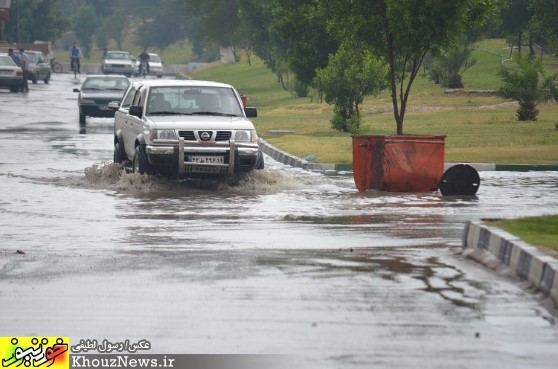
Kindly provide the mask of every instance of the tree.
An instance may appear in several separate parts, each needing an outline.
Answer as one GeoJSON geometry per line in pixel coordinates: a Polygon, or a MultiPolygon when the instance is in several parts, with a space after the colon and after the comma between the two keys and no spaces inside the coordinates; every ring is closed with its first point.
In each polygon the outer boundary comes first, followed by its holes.
{"type": "Polygon", "coordinates": [[[125,9],[120,8],[115,10],[113,14],[105,18],[102,23],[102,27],[101,29],[105,36],[105,37],[113,39],[116,43],[119,50],[124,49],[122,44],[127,29],[130,21],[128,13],[125,9]]]}
{"type": "Polygon", "coordinates": [[[514,69],[503,67],[499,73],[504,85],[497,91],[498,96],[503,98],[516,100],[519,104],[517,115],[519,121],[533,121],[537,120],[538,112],[537,105],[541,102],[549,101],[553,99],[558,101],[557,86],[557,75],[545,76],[545,72],[541,62],[538,60],[533,60],[529,58],[519,55],[515,58],[518,68],[514,69]]]}
{"type": "Polygon", "coordinates": [[[54,41],[59,38],[64,31],[70,29],[70,22],[62,15],[57,6],[57,0],[20,0],[17,3],[12,1],[13,10],[11,19],[6,24],[6,31],[7,39],[12,42],[31,43],[37,40],[44,41],[54,41]],[[14,14],[19,11],[19,25],[18,18],[14,14]],[[18,5],[20,10],[14,10],[18,5]]]}
{"type": "Polygon", "coordinates": [[[335,53],[338,47],[338,42],[327,32],[326,23],[322,13],[318,12],[319,0],[282,0],[277,2],[273,12],[274,17],[272,27],[277,33],[286,49],[289,69],[296,75],[297,80],[307,85],[311,85],[316,74],[316,69],[325,67],[328,62],[328,56],[335,53]]]}
{"type": "Polygon", "coordinates": [[[246,38],[246,42],[253,50],[276,75],[278,83],[281,83],[284,89],[287,89],[284,79],[284,75],[288,74],[287,47],[284,40],[273,27],[275,7],[277,0],[239,0],[240,9],[239,14],[242,24],[242,32],[246,38]]]}
{"type": "Polygon", "coordinates": [[[344,43],[335,54],[330,56],[327,67],[317,69],[314,84],[319,91],[324,94],[326,102],[334,105],[334,116],[332,120],[332,127],[344,132],[357,133],[360,127],[360,108],[365,96],[376,95],[388,86],[387,75],[387,65],[373,56],[370,52],[344,43]]]}
{"type": "Polygon", "coordinates": [[[321,8],[328,20],[329,31],[340,40],[352,39],[368,48],[372,53],[383,58],[389,65],[389,73],[390,90],[397,130],[397,134],[403,134],[403,126],[406,109],[411,87],[420,69],[421,64],[427,53],[438,54],[440,50],[453,42],[468,29],[485,20],[494,8],[496,0],[431,0],[427,2],[420,0],[321,0],[321,8]]]}
{"type": "Polygon", "coordinates": [[[94,10],[90,5],[86,5],[80,9],[75,19],[74,24],[74,32],[80,43],[83,54],[86,58],[89,58],[92,44],[92,37],[97,31],[99,27],[99,21],[94,10]]]}
{"type": "Polygon", "coordinates": [[[509,0],[502,3],[501,13],[500,15],[502,19],[502,28],[505,33],[515,39],[514,43],[519,49],[520,53],[523,41],[523,34],[526,29],[530,19],[531,15],[528,9],[528,4],[529,0],[509,0]]]}
{"type": "Polygon", "coordinates": [[[239,9],[239,0],[229,0],[225,1],[219,0],[180,0],[183,5],[185,15],[190,19],[196,21],[199,28],[200,33],[207,42],[211,42],[221,46],[234,46],[238,40],[237,32],[240,26],[239,9]]]}
{"type": "Polygon", "coordinates": [[[533,16],[531,20],[530,28],[540,44],[544,47],[558,49],[558,7],[555,0],[530,0],[530,7],[533,12],[533,16]]]}
{"type": "Polygon", "coordinates": [[[188,32],[190,22],[186,22],[182,10],[182,5],[175,1],[167,2],[166,6],[151,9],[151,13],[149,18],[145,18],[144,22],[140,24],[137,31],[136,44],[145,47],[155,47],[161,52],[167,47],[185,38],[188,32]]]}
{"type": "Polygon", "coordinates": [[[464,72],[476,64],[477,60],[475,59],[469,59],[472,51],[472,45],[462,38],[460,41],[453,45],[446,51],[437,57],[434,62],[431,71],[431,76],[435,76],[435,82],[439,82],[442,87],[455,88],[463,88],[462,76],[464,72]]]}

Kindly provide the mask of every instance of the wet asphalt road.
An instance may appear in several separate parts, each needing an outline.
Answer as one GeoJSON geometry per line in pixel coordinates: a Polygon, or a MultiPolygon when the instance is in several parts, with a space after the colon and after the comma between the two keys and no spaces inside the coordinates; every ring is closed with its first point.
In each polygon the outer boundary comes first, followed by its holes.
{"type": "Polygon", "coordinates": [[[152,343],[152,353],[274,353],[298,355],[306,368],[505,368],[555,368],[558,357],[558,334],[555,311],[548,308],[548,302],[513,278],[493,272],[459,257],[460,238],[465,220],[558,213],[558,172],[482,172],[479,194],[471,198],[443,198],[437,193],[415,194],[357,193],[350,174],[323,175],[288,168],[267,158],[266,168],[235,184],[227,181],[169,181],[123,173],[112,161],[112,120],[88,118],[86,128],[80,130],[73,76],[56,74],[49,85],[30,85],[30,94],[0,92],[0,331],[2,336],[70,336],[71,342],[88,339],[117,341],[147,339],[152,343]]]}

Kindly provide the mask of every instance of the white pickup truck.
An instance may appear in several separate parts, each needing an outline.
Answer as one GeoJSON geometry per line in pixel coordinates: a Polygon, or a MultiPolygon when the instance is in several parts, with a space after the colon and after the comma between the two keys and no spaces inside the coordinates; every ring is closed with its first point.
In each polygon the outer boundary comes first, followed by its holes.
{"type": "Polygon", "coordinates": [[[109,102],[109,107],[115,110],[114,137],[114,163],[131,164],[132,171],[143,174],[159,174],[176,178],[228,175],[264,168],[263,155],[258,144],[258,136],[253,124],[248,118],[257,116],[256,108],[244,106],[241,97],[233,86],[216,82],[189,80],[145,80],[132,82],[121,102],[109,102]]]}

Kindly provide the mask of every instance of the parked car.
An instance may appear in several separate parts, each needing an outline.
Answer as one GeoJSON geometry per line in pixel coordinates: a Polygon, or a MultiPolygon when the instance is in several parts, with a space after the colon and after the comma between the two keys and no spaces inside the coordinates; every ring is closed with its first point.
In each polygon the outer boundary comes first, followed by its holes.
{"type": "Polygon", "coordinates": [[[258,136],[253,124],[248,118],[257,116],[256,108],[243,106],[240,95],[233,86],[215,82],[188,80],[150,80],[142,79],[131,84],[121,103],[113,102],[108,106],[116,110],[114,129],[114,162],[130,164],[135,173],[158,174],[179,178],[190,177],[228,175],[264,168],[264,160],[258,144],[258,136]]]}
{"type": "Polygon", "coordinates": [[[31,80],[33,84],[37,84],[38,80],[42,80],[45,84],[49,83],[51,76],[51,68],[50,61],[45,57],[41,51],[36,51],[28,50],[24,52],[27,57],[28,61],[28,72],[27,74],[28,80],[31,80]]]}
{"type": "Polygon", "coordinates": [[[113,117],[116,111],[108,108],[108,103],[114,101],[120,101],[130,84],[129,79],[122,75],[89,75],[84,81],[80,89],[74,87],[73,91],[79,93],[78,97],[79,117],[79,124],[86,124],[86,116],[95,117],[113,117]]]}
{"type": "Polygon", "coordinates": [[[129,52],[123,51],[107,51],[106,55],[102,62],[101,69],[102,74],[122,74],[128,77],[131,77],[134,71],[134,62],[129,52]]]}
{"type": "Polygon", "coordinates": [[[8,88],[12,92],[17,92],[22,89],[24,85],[23,74],[22,70],[13,60],[8,54],[4,53],[0,53],[0,88],[8,88]]]}
{"type": "MultiPolygon", "coordinates": [[[[152,53],[147,53],[150,57],[149,62],[149,75],[153,75],[159,77],[157,78],[162,78],[163,74],[163,63],[161,59],[158,54],[152,53]]],[[[134,63],[134,75],[137,76],[139,75],[140,60],[136,59],[134,63]]]]}

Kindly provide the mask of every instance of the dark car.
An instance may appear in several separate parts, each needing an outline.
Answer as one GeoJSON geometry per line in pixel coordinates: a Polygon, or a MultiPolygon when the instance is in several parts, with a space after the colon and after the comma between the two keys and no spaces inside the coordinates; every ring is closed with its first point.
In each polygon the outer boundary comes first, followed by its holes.
{"type": "Polygon", "coordinates": [[[79,120],[80,124],[85,124],[86,116],[93,117],[113,117],[116,111],[108,108],[108,103],[114,101],[120,101],[122,98],[130,83],[129,79],[122,75],[90,75],[84,81],[80,89],[76,88],[72,91],[79,93],[78,99],[79,113],[79,120]]]}

